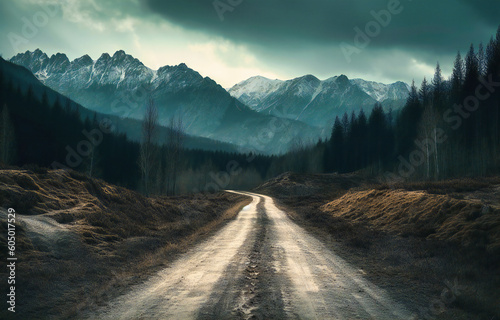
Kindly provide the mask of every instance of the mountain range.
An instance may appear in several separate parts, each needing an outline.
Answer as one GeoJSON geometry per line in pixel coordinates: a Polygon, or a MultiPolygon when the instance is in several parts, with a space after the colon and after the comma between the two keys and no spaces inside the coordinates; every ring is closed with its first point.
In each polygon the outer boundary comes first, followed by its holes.
{"type": "MultiPolygon", "coordinates": [[[[386,110],[401,108],[408,95],[408,85],[400,81],[389,85],[357,79],[350,80],[344,75],[333,77],[322,81],[312,75],[308,75],[287,81],[273,80],[257,76],[239,83],[227,90],[208,77],[204,77],[184,64],[162,67],[157,70],[150,69],[137,59],[121,50],[111,55],[104,53],[96,61],[87,55],[70,61],[65,54],[60,53],[50,56],[38,49],[15,55],[10,61],[28,69],[45,85],[89,109],[103,114],[139,120],[143,117],[147,99],[152,96],[158,108],[159,120],[162,125],[167,125],[172,117],[181,117],[186,131],[190,135],[213,139],[238,146],[242,152],[254,151],[268,154],[285,152],[298,139],[305,142],[314,142],[319,138],[328,136],[335,117],[363,108],[367,113],[376,102],[381,102],[386,110]]],[[[138,133],[137,127],[134,132],[135,137],[138,133]]]]}
{"type": "MultiPolygon", "coordinates": [[[[65,107],[68,105],[71,109],[78,109],[80,115],[83,121],[86,118],[93,119],[95,115],[98,120],[105,120],[111,124],[114,129],[112,131],[118,134],[125,133],[130,140],[137,141],[141,140],[141,121],[134,119],[121,117],[100,113],[86,108],[46,86],[41,82],[27,69],[23,67],[4,60],[0,56],[0,73],[12,87],[23,92],[27,92],[29,87],[32,90],[34,97],[40,101],[44,93],[47,94],[48,103],[54,104],[56,100],[65,107]]],[[[184,141],[186,149],[198,149],[210,151],[215,151],[219,150],[229,152],[236,152],[240,149],[235,145],[197,136],[186,135],[184,141]]],[[[159,126],[159,136],[163,137],[167,136],[168,128],[164,126],[159,126]]]]}
{"type": "Polygon", "coordinates": [[[152,70],[143,65],[140,61],[122,51],[118,51],[112,56],[106,53],[102,54],[97,60],[92,60],[87,54],[70,62],[65,54],[56,54],[49,57],[43,51],[37,50],[16,55],[9,61],[27,68],[41,81],[49,87],[79,103],[87,108],[101,113],[142,120],[148,96],[155,100],[158,110],[160,124],[167,125],[172,117],[182,117],[185,129],[188,134],[212,139],[238,145],[241,152],[281,153],[288,149],[292,141],[299,137],[304,141],[314,141],[322,135],[322,130],[298,121],[264,114],[254,111],[233,97],[223,88],[210,78],[204,77],[184,64],[162,67],[157,70],[152,70]]]}
{"type": "Polygon", "coordinates": [[[239,83],[228,90],[231,95],[254,110],[264,113],[301,121],[316,127],[330,127],[335,117],[347,112],[357,111],[361,108],[367,111],[371,110],[376,102],[380,102],[387,112],[391,108],[396,110],[403,107],[409,93],[409,86],[403,82],[397,82],[389,85],[357,79],[349,80],[346,75],[336,76],[322,81],[311,74],[301,77],[286,81],[269,79],[259,76],[253,77],[239,83]]]}

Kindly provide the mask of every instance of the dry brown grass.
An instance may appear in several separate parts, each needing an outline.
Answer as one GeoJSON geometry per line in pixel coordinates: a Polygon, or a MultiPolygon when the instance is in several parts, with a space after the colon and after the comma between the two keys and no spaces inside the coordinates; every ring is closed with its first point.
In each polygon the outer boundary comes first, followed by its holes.
{"type": "MultiPolygon", "coordinates": [[[[43,250],[23,229],[21,225],[18,226],[18,255],[23,258],[18,268],[18,316],[33,319],[64,319],[78,316],[80,309],[89,307],[121,292],[123,286],[138,282],[163,266],[180,253],[216,230],[228,220],[234,218],[241,208],[250,202],[252,198],[226,193],[208,195],[202,199],[197,199],[193,196],[147,198],[135,192],[87,177],[77,172],[49,171],[37,168],[33,170],[8,169],[0,171],[0,203],[3,208],[13,207],[19,215],[39,215],[53,218],[78,238],[77,243],[63,252],[54,252],[58,247],[43,250]]],[[[5,227],[2,222],[0,242],[1,259],[6,252],[5,227]]],[[[2,309],[0,318],[5,318],[2,309]]]]}
{"type": "Polygon", "coordinates": [[[324,205],[320,209],[324,212],[330,214],[334,217],[341,218],[357,223],[364,223],[379,230],[405,236],[413,236],[454,242],[467,247],[471,246],[478,249],[483,249],[494,255],[500,256],[500,210],[467,200],[458,200],[447,195],[431,194],[425,191],[385,190],[367,190],[365,191],[352,191],[324,205]]]}
{"type": "Polygon", "coordinates": [[[388,186],[354,174],[344,175],[300,175],[288,173],[266,183],[256,190],[275,197],[282,208],[296,221],[319,237],[336,252],[367,272],[367,277],[382,287],[389,287],[391,292],[397,292],[396,299],[407,299],[410,305],[420,304],[424,308],[429,306],[433,298],[438,297],[445,286],[444,281],[457,279],[464,288],[456,301],[447,307],[446,311],[435,319],[485,319],[500,318],[500,178],[496,177],[480,179],[462,179],[434,182],[417,182],[388,186]]]}

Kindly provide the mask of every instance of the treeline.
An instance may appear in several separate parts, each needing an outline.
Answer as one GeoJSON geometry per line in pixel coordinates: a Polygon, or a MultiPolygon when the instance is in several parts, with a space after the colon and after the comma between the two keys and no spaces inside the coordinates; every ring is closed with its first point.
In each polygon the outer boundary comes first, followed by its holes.
{"type": "Polygon", "coordinates": [[[128,141],[125,135],[108,134],[107,129],[101,128],[103,123],[98,123],[96,118],[81,120],[80,109],[68,100],[62,101],[58,99],[52,105],[44,92],[41,99],[37,99],[31,86],[24,92],[9,79],[5,79],[0,69],[0,163],[7,165],[13,165],[22,166],[30,164],[50,168],[71,168],[85,173],[91,176],[98,176],[108,181],[132,188],[139,176],[134,155],[138,149],[138,145],[128,141]]]}
{"type": "Polygon", "coordinates": [[[363,169],[365,173],[382,176],[389,180],[402,179],[441,179],[464,176],[482,176],[500,173],[500,27],[495,37],[491,39],[485,48],[481,43],[476,47],[472,44],[464,59],[458,52],[455,60],[452,74],[449,79],[444,79],[438,62],[433,78],[429,81],[424,78],[419,88],[413,83],[405,106],[398,114],[384,113],[381,104],[376,104],[370,114],[366,116],[363,110],[336,119],[330,138],[326,141],[320,141],[315,146],[303,148],[294,155],[296,165],[281,169],[291,169],[301,172],[350,172],[363,169]],[[306,164],[316,163],[312,171],[306,164]],[[323,163],[319,162],[317,157],[323,154],[323,163]]]}
{"type": "Polygon", "coordinates": [[[175,195],[181,193],[213,192],[230,188],[248,189],[261,184],[266,176],[271,158],[264,156],[258,156],[251,153],[247,154],[230,153],[221,151],[212,152],[199,150],[191,150],[184,148],[185,131],[182,117],[174,117],[170,119],[169,125],[165,137],[160,137],[158,111],[154,100],[150,97],[147,104],[142,125],[142,138],[140,143],[139,160],[139,166],[141,174],[139,189],[146,194],[154,194],[175,195]]]}
{"type": "Polygon", "coordinates": [[[50,103],[45,94],[38,98],[30,87],[24,91],[0,71],[0,164],[21,166],[29,164],[55,168],[71,168],[104,180],[149,194],[166,194],[170,195],[227,189],[250,189],[273,177],[287,171],[303,173],[342,173],[362,170],[366,173],[391,179],[441,179],[463,176],[480,176],[500,173],[500,27],[496,36],[486,45],[471,46],[464,59],[458,52],[450,79],[443,79],[439,63],[431,80],[424,79],[419,89],[413,82],[405,107],[397,113],[385,112],[378,102],[368,114],[361,110],[335,118],[330,138],[310,146],[298,140],[291,145],[288,154],[274,156],[193,150],[184,148],[182,120],[173,118],[166,136],[160,138],[155,131],[158,120],[154,110],[154,101],[150,101],[143,125],[143,140],[139,143],[129,141],[125,135],[113,133],[112,124],[90,117],[82,118],[79,108],[64,97],[50,103]]]}
{"type": "Polygon", "coordinates": [[[154,137],[148,150],[144,143],[131,142],[125,134],[117,134],[113,132],[112,124],[94,117],[83,117],[80,108],[74,103],[62,96],[51,103],[45,92],[38,98],[31,86],[14,83],[0,67],[0,166],[6,168],[10,165],[33,168],[33,165],[48,168],[77,170],[87,175],[149,194],[165,194],[169,195],[207,191],[212,192],[228,188],[247,189],[257,186],[267,178],[267,171],[271,158],[250,153],[242,154],[219,151],[192,150],[183,148],[181,131],[182,123],[171,122],[166,137],[154,137]],[[155,157],[155,163],[148,170],[148,186],[144,185],[144,169],[141,165],[141,159],[145,157],[155,157]]]}

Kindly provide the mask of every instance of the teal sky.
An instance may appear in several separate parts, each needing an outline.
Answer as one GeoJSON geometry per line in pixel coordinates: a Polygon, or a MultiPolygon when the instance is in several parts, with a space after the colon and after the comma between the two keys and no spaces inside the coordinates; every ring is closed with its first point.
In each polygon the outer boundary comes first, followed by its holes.
{"type": "Polygon", "coordinates": [[[71,60],[88,53],[95,60],[104,52],[112,53],[121,49],[141,60],[148,67],[156,69],[164,65],[175,65],[183,62],[193,69],[227,87],[254,75],[283,79],[312,74],[322,79],[341,74],[382,82],[404,81],[409,82],[414,78],[419,84],[424,76],[431,77],[437,60],[442,64],[445,77],[450,72],[452,62],[458,49],[465,53],[470,43],[488,42],[490,37],[495,34],[499,22],[500,2],[481,0],[449,0],[435,1],[387,0],[219,0],[100,0],[18,0],[0,2],[0,28],[1,32],[0,51],[5,59],[17,53],[38,48],[50,55],[59,52],[66,53],[71,60]],[[365,32],[360,38],[369,43],[355,44],[356,28],[365,32]]]}

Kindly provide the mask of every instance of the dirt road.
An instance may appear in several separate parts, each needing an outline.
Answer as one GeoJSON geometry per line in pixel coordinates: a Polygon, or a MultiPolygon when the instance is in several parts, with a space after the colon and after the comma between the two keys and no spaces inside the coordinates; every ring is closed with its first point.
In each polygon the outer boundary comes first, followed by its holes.
{"type": "Polygon", "coordinates": [[[363,278],[363,271],[357,269],[329,250],[319,241],[289,219],[287,215],[275,206],[272,198],[256,194],[242,193],[253,197],[253,202],[242,210],[236,219],[229,223],[213,236],[183,255],[168,267],[142,284],[134,287],[107,305],[86,316],[90,319],[286,319],[412,319],[411,313],[390,298],[384,291],[363,278]]]}

